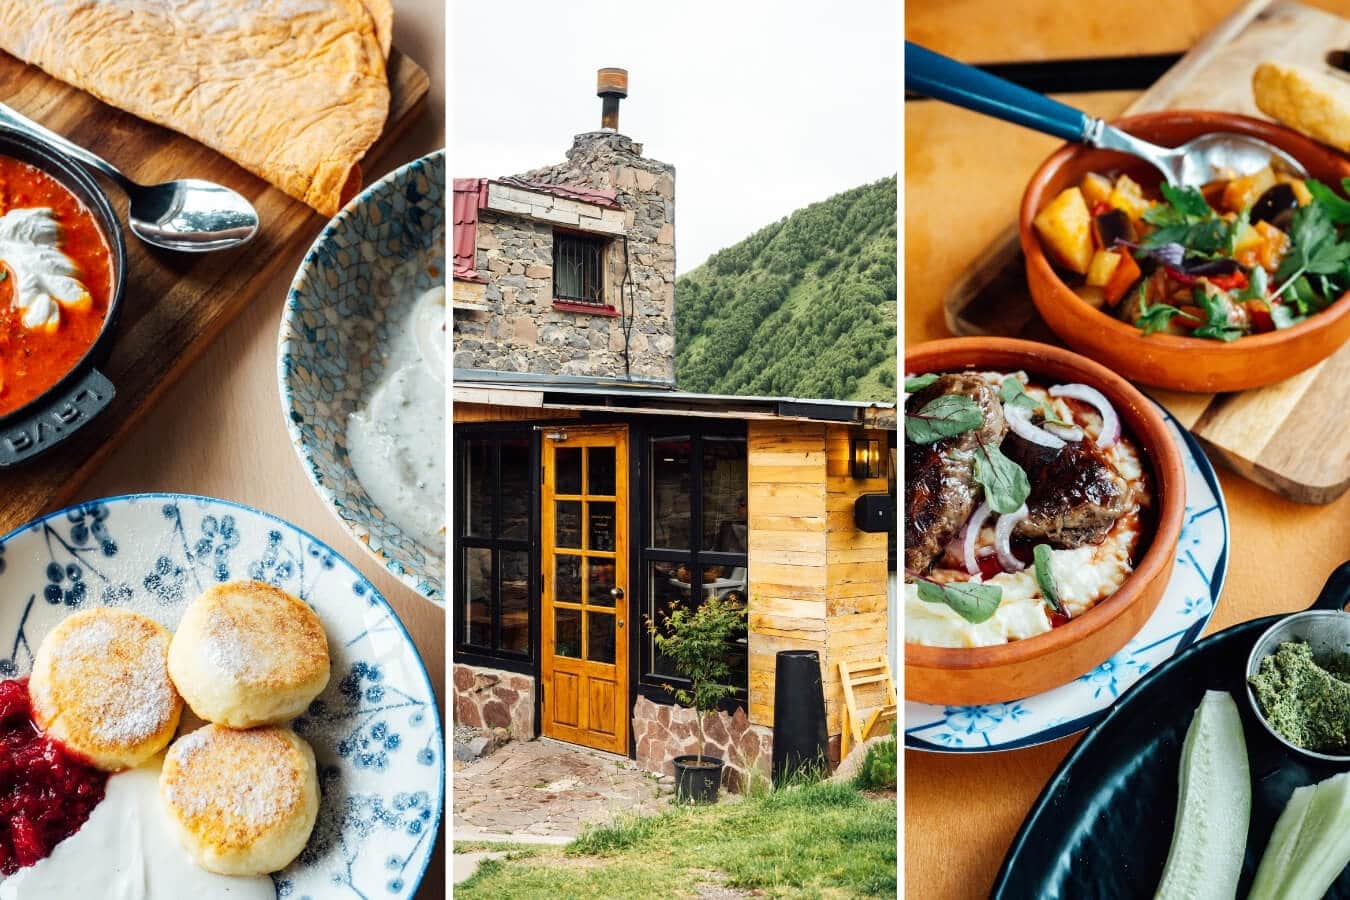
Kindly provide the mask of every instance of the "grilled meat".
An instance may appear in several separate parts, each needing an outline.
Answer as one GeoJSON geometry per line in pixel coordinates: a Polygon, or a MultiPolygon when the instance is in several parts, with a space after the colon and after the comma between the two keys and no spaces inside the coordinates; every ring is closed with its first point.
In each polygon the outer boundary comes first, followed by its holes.
{"type": "Polygon", "coordinates": [[[1091,439],[1069,442],[1059,449],[1047,448],[1025,440],[1014,433],[1009,433],[1000,449],[1027,472],[1032,490],[1027,501],[1028,517],[1020,523],[1014,533],[1018,537],[1047,540],[1055,548],[1072,548],[1101,542],[1118,517],[1130,509],[1132,501],[1130,486],[1091,439]]]}
{"type": "Polygon", "coordinates": [[[917,392],[906,401],[906,409],[912,413],[943,394],[963,394],[973,399],[983,412],[984,424],[979,428],[922,446],[906,441],[905,514],[905,564],[908,569],[925,573],[944,547],[959,530],[981,500],[983,489],[974,479],[974,450],[981,441],[988,445],[998,446],[1007,432],[997,388],[976,374],[962,373],[943,375],[929,387],[917,392]]]}

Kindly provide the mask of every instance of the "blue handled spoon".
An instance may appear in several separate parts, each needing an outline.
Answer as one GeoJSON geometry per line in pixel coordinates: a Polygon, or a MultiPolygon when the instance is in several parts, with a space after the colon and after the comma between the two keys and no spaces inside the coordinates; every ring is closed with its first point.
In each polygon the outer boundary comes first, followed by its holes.
{"type": "Polygon", "coordinates": [[[1257,138],[1233,132],[1214,132],[1200,136],[1176,148],[1166,148],[1144,141],[1084,112],[908,41],[905,45],[905,83],[908,90],[1070,141],[1138,156],[1160,171],[1170,184],[1199,187],[1218,178],[1243,176],[1257,171],[1274,161],[1295,177],[1307,177],[1307,170],[1284,150],[1257,138]]]}

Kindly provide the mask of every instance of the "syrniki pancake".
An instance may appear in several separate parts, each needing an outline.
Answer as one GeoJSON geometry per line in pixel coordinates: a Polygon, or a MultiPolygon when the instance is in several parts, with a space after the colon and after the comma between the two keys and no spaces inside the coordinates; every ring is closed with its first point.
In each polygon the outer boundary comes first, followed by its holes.
{"type": "Polygon", "coordinates": [[[204,720],[240,729],[288,721],[300,714],[328,683],[330,666],[326,636],[318,616],[302,601],[271,585],[252,580],[212,586],[187,609],[173,638],[169,654],[169,670],[181,694],[193,711],[204,720]]]}
{"type": "Polygon", "coordinates": [[[206,870],[227,875],[262,875],[285,868],[304,849],[316,820],[319,802],[315,757],[309,745],[288,728],[271,727],[240,731],[210,724],[177,740],[167,753],[160,777],[160,793],[172,826],[188,853],[206,870]]]}
{"type": "Polygon", "coordinates": [[[171,636],[161,625],[143,615],[122,609],[98,608],[74,613],[59,624],[45,637],[38,651],[29,684],[34,720],[43,731],[98,767],[111,772],[140,765],[164,748],[176,733],[183,704],[170,679],[167,662],[171,636]]]}

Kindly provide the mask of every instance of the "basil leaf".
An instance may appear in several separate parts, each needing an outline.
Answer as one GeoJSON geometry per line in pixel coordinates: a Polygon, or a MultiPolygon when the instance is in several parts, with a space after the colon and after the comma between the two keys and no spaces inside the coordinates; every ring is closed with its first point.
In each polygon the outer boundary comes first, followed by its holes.
{"type": "Polygon", "coordinates": [[[965,582],[942,584],[920,579],[917,584],[919,598],[925,602],[945,604],[964,619],[973,624],[980,624],[993,616],[1001,602],[1002,592],[1000,586],[965,582]]]}
{"type": "Polygon", "coordinates": [[[927,373],[919,376],[906,377],[904,383],[904,391],[907,393],[914,393],[927,387],[934,383],[938,380],[939,375],[932,373],[927,373]]]}
{"type": "Polygon", "coordinates": [[[1045,601],[1054,611],[1063,615],[1068,615],[1062,603],[1057,583],[1054,576],[1051,563],[1052,557],[1052,548],[1047,544],[1037,544],[1033,551],[1035,577],[1041,589],[1045,601]]]}
{"type": "Polygon", "coordinates": [[[983,415],[978,405],[970,397],[959,394],[945,394],[924,405],[916,414],[905,414],[905,431],[907,439],[916,444],[927,444],[980,427],[983,422],[983,415]]]}
{"type": "Polygon", "coordinates": [[[1067,422],[1058,417],[1048,402],[1038,401],[1026,392],[1022,382],[1014,376],[1008,375],[1001,384],[1000,393],[1000,399],[1006,404],[1041,412],[1045,424],[1050,424],[1071,427],[1073,423],[1067,422]]]}
{"type": "Polygon", "coordinates": [[[976,449],[974,457],[974,477],[984,488],[985,500],[993,511],[1003,514],[1015,513],[1025,502],[1030,493],[1029,479],[1025,471],[1002,453],[998,447],[981,443],[976,449]]]}

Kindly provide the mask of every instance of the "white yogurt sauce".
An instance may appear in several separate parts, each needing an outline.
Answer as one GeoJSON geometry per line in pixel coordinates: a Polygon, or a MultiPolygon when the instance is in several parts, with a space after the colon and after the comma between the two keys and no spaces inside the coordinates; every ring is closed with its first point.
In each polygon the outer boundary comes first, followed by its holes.
{"type": "Polygon", "coordinates": [[[0,258],[14,278],[14,305],[21,310],[23,326],[31,330],[53,330],[59,327],[62,307],[83,310],[91,308],[92,298],[85,286],[77,279],[78,269],[72,260],[59,249],[60,230],[50,208],[19,208],[0,216],[0,258]]]}
{"type": "Polygon", "coordinates": [[[20,870],[0,884],[0,900],[184,900],[276,900],[275,885],[269,877],[232,877],[210,873],[196,865],[173,835],[159,796],[160,757],[145,766],[109,777],[104,800],[95,808],[82,828],[56,846],[50,856],[30,867],[20,870]]]}
{"type": "Polygon", "coordinates": [[[347,445],[353,470],[371,498],[392,522],[424,546],[439,552],[444,544],[446,481],[445,466],[445,338],[446,320],[445,287],[429,289],[417,299],[401,332],[390,343],[383,364],[386,371],[361,409],[348,416],[347,445]]]}

